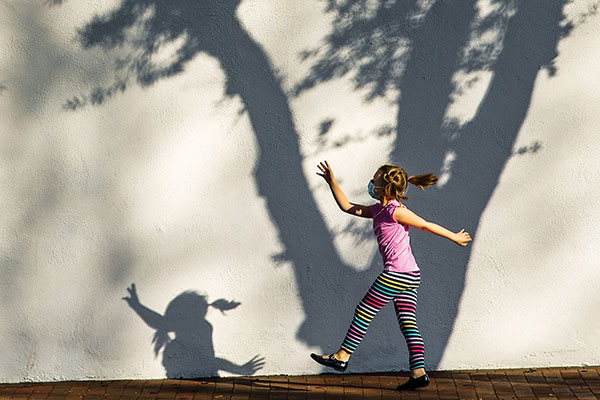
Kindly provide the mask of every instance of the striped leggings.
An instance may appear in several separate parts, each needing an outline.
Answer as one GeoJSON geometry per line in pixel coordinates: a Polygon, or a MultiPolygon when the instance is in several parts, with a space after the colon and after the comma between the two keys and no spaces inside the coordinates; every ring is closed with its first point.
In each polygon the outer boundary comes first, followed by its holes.
{"type": "Polygon", "coordinates": [[[420,281],[420,271],[415,271],[403,273],[392,271],[383,271],[378,277],[355,309],[354,317],[341,347],[347,352],[352,354],[363,339],[372,320],[380,309],[393,300],[397,317],[408,347],[410,370],[424,368],[424,343],[417,326],[416,315],[417,294],[420,281]]]}

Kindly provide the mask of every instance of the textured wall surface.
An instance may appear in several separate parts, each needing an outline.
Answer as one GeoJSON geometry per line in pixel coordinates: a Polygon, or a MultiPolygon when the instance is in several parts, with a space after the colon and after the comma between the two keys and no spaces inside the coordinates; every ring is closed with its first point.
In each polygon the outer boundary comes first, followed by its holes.
{"type": "MultiPolygon", "coordinates": [[[[324,181],[315,174],[317,162],[327,158],[351,201],[370,204],[365,186],[378,166],[388,161],[401,165],[411,174],[434,172],[441,177],[438,185],[423,192],[411,187],[406,205],[421,216],[455,230],[465,227],[475,239],[467,249],[421,231],[412,231],[412,247],[423,274],[418,313],[429,369],[496,368],[600,364],[598,228],[600,188],[600,19],[597,1],[440,0],[311,2],[288,0],[108,0],[89,2],[70,0],[0,0],[0,382],[82,379],[149,378],[230,375],[319,373],[322,369],[308,357],[310,352],[332,352],[341,342],[355,306],[383,266],[368,222],[339,212],[324,181]]],[[[390,307],[378,316],[351,362],[349,372],[407,370],[407,350],[390,307]]]]}

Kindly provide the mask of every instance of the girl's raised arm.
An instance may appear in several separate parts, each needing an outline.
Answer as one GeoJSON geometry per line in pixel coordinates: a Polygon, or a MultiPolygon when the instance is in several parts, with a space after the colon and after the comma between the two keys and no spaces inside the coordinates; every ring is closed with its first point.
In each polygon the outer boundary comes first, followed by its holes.
{"type": "Polygon", "coordinates": [[[394,218],[397,222],[409,225],[423,231],[432,233],[446,238],[461,246],[465,246],[472,241],[470,235],[462,229],[458,232],[455,233],[437,224],[425,220],[406,208],[401,207],[397,207],[394,213],[394,218]]]}
{"type": "Polygon", "coordinates": [[[336,181],[332,169],[326,160],[317,166],[320,172],[316,174],[323,177],[330,187],[331,191],[336,202],[341,210],[349,214],[366,218],[372,218],[370,207],[368,206],[352,203],[348,199],[336,181]]]}

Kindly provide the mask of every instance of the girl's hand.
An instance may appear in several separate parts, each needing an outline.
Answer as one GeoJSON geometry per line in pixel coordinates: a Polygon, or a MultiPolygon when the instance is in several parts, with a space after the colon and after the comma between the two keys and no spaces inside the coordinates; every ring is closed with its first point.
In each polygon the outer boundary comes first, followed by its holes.
{"type": "Polygon", "coordinates": [[[327,183],[330,184],[335,180],[333,172],[330,166],[327,161],[323,161],[325,162],[322,162],[317,166],[320,172],[317,172],[317,176],[318,175],[324,178],[327,183]]]}
{"type": "Polygon", "coordinates": [[[456,233],[455,234],[454,242],[461,246],[466,246],[469,242],[473,241],[472,240],[468,232],[465,232],[464,229],[460,229],[462,230],[456,233]]]}

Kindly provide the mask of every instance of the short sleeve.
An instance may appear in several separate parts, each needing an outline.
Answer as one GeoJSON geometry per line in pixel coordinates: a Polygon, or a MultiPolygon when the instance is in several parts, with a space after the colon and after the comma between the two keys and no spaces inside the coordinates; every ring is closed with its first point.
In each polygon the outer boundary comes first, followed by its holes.
{"type": "Polygon", "coordinates": [[[388,207],[387,208],[386,213],[391,220],[395,221],[394,218],[394,213],[397,208],[401,206],[398,204],[392,204],[392,206],[388,207]]]}
{"type": "Polygon", "coordinates": [[[391,221],[396,222],[397,222],[394,217],[394,214],[397,208],[401,207],[403,208],[407,208],[403,205],[396,201],[392,202],[391,202],[389,207],[387,207],[386,212],[386,213],[391,221]]]}

